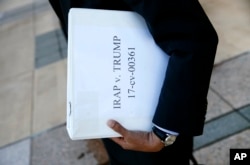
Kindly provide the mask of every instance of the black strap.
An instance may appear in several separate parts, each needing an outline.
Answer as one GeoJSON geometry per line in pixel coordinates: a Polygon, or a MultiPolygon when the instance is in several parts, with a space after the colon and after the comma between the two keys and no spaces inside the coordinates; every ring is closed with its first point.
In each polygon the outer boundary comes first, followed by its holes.
{"type": "Polygon", "coordinates": [[[191,154],[190,159],[192,161],[193,165],[198,165],[198,163],[193,154],[191,154]]]}

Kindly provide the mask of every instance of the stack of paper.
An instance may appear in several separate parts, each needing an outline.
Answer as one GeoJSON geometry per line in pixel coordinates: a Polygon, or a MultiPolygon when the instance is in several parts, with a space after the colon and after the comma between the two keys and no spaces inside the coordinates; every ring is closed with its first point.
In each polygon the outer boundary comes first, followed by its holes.
{"type": "Polygon", "coordinates": [[[152,118],[157,105],[166,70],[168,63],[169,56],[162,51],[155,43],[151,35],[143,18],[135,12],[125,11],[104,10],[90,9],[80,9],[72,8],[69,13],[68,45],[67,102],[67,128],[70,138],[74,140],[79,139],[87,139],[113,137],[118,137],[119,135],[107,126],[107,122],[110,118],[116,120],[128,129],[147,131],[151,130],[152,122],[152,118]]]}

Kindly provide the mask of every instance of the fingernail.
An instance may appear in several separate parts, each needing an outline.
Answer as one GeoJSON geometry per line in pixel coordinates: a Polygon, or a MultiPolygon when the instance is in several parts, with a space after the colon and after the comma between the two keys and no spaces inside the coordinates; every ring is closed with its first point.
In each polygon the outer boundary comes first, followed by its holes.
{"type": "Polygon", "coordinates": [[[113,120],[109,120],[107,123],[108,126],[112,128],[114,125],[115,124],[113,120]]]}

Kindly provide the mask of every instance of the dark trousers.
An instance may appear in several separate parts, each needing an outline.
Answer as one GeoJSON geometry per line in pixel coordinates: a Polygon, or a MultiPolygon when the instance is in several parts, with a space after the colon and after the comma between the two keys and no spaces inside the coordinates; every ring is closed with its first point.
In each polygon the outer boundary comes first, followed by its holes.
{"type": "Polygon", "coordinates": [[[179,136],[173,145],[165,147],[164,149],[159,152],[152,153],[144,152],[138,152],[127,150],[122,149],[122,148],[111,140],[109,139],[103,139],[104,144],[108,153],[110,161],[110,165],[173,165],[177,164],[184,165],[189,165],[190,160],[192,155],[193,147],[193,138],[191,137],[185,137],[179,136]]]}

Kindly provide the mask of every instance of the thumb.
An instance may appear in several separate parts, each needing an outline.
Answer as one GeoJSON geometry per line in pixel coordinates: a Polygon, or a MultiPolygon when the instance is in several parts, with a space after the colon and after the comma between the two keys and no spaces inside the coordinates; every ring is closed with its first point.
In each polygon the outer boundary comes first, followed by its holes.
{"type": "Polygon", "coordinates": [[[107,123],[107,125],[115,131],[122,135],[124,137],[126,135],[127,131],[121,124],[114,120],[109,120],[107,123]]]}

